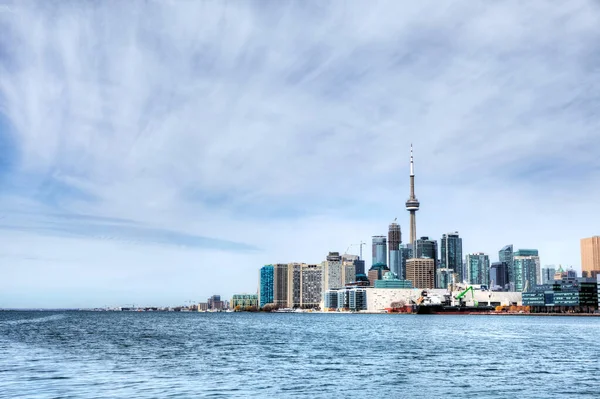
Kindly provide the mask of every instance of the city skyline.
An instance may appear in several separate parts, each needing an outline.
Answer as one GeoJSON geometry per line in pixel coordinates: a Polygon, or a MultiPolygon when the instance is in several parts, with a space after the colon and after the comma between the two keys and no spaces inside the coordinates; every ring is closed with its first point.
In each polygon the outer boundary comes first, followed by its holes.
{"type": "Polygon", "coordinates": [[[556,9],[535,1],[524,5],[492,4],[348,4],[342,9],[296,3],[186,4],[176,9],[165,5],[59,3],[44,8],[15,2],[10,13],[0,12],[0,263],[0,307],[89,307],[133,303],[168,304],[220,294],[224,297],[255,290],[257,269],[266,264],[296,262],[319,263],[329,251],[340,251],[364,241],[363,257],[371,267],[367,249],[373,235],[385,236],[396,217],[407,244],[411,225],[405,205],[409,188],[408,148],[414,143],[418,174],[417,196],[421,202],[416,238],[426,236],[439,242],[441,235],[456,230],[463,240],[463,254],[485,252],[494,263],[503,245],[539,249],[541,264],[572,266],[581,273],[580,239],[599,235],[600,215],[594,211],[600,192],[600,149],[594,90],[600,74],[593,66],[600,47],[592,3],[574,1],[556,9]]]}

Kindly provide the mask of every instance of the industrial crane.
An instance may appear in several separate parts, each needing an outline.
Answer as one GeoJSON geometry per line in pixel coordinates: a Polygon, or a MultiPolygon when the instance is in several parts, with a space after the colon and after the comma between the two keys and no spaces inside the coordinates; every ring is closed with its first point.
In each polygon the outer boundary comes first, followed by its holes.
{"type": "Polygon", "coordinates": [[[459,306],[463,306],[464,304],[462,300],[463,297],[470,291],[471,291],[473,301],[475,306],[479,305],[478,304],[476,300],[475,302],[474,295],[474,290],[472,286],[469,286],[469,287],[460,293],[454,298],[458,300],[459,300],[459,306]]]}
{"type": "Polygon", "coordinates": [[[359,246],[360,248],[360,254],[359,256],[362,261],[362,246],[367,244],[361,240],[362,241],[358,244],[350,244],[345,253],[347,254],[351,247],[355,246],[359,246]]]}

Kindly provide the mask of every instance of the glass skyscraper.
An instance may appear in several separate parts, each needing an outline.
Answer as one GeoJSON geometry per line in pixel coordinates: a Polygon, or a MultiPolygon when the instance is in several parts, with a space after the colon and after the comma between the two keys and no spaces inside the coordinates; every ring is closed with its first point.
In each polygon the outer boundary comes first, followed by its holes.
{"type": "Polygon", "coordinates": [[[498,286],[500,289],[504,290],[508,289],[509,282],[508,273],[508,265],[504,262],[495,262],[491,264],[490,271],[490,289],[497,289],[498,286]]]}
{"type": "Polygon", "coordinates": [[[446,280],[441,276],[440,280],[444,280],[448,282],[448,283],[453,281],[457,283],[464,281],[466,276],[463,275],[462,248],[462,240],[459,236],[458,232],[443,234],[441,241],[441,261],[440,263],[441,269],[447,269],[447,273],[451,273],[455,275],[453,280],[449,275],[446,280]]]}
{"type": "Polygon", "coordinates": [[[397,274],[399,279],[403,280],[406,279],[406,263],[407,259],[411,259],[413,257],[412,244],[401,244],[400,247],[401,264],[400,271],[402,272],[397,274]]]}
{"type": "Polygon", "coordinates": [[[513,245],[511,244],[503,247],[499,252],[499,262],[503,262],[506,263],[508,270],[508,274],[509,284],[511,285],[510,290],[513,291],[514,289],[515,278],[515,274],[513,260],[513,245]]]}
{"type": "Polygon", "coordinates": [[[259,306],[262,307],[267,304],[273,303],[274,299],[274,269],[273,265],[264,265],[260,270],[260,287],[259,291],[260,295],[259,306]]]}
{"type": "Polygon", "coordinates": [[[389,263],[388,266],[391,271],[397,275],[402,275],[402,261],[400,249],[401,239],[401,227],[396,223],[394,222],[389,225],[388,240],[388,259],[389,263]]]}
{"type": "Polygon", "coordinates": [[[537,249],[521,249],[513,252],[513,264],[515,291],[519,292],[532,290],[539,282],[538,277],[541,281],[540,262],[537,249]]]}
{"type": "Polygon", "coordinates": [[[372,265],[378,264],[383,264],[387,266],[387,242],[385,236],[372,236],[372,265]]]}
{"type": "Polygon", "coordinates": [[[490,270],[489,255],[482,253],[476,253],[472,254],[468,254],[466,257],[467,281],[471,284],[478,284],[489,285],[489,276],[490,270]]]}
{"type": "Polygon", "coordinates": [[[438,244],[436,240],[430,240],[429,237],[422,237],[416,241],[416,258],[429,258],[434,259],[434,264],[437,270],[438,252],[438,244]]]}

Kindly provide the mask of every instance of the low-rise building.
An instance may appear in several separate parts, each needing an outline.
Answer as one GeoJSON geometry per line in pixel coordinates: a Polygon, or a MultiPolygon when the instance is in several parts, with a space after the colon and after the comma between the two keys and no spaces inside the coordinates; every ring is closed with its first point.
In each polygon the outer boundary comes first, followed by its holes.
{"type": "Polygon", "coordinates": [[[231,300],[231,308],[235,309],[239,306],[243,310],[250,307],[253,308],[258,308],[258,294],[234,294],[231,300]]]}
{"type": "Polygon", "coordinates": [[[383,279],[375,281],[375,288],[413,288],[412,282],[408,280],[402,280],[398,279],[396,274],[390,271],[384,275],[383,279]]]}
{"type": "Polygon", "coordinates": [[[599,309],[598,280],[585,278],[578,278],[574,280],[554,280],[553,284],[539,285],[528,291],[523,293],[523,305],[530,306],[531,313],[592,313],[599,309]]]}

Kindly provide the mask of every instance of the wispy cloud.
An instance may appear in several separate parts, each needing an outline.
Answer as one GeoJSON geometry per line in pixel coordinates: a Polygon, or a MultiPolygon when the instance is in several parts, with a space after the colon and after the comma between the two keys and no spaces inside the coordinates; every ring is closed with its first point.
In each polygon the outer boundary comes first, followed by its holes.
{"type": "MultiPolygon", "coordinates": [[[[476,4],[469,2],[276,2],[258,1],[241,3],[198,2],[8,3],[12,13],[0,13],[0,205],[6,212],[29,212],[35,216],[11,213],[11,227],[46,236],[109,237],[149,244],[185,245],[206,250],[259,252],[228,265],[235,282],[225,281],[210,289],[226,291],[232,285],[254,287],[255,271],[262,261],[319,260],[329,250],[343,250],[350,244],[386,231],[388,221],[405,214],[402,204],[407,194],[407,148],[413,141],[417,158],[417,193],[423,205],[418,217],[419,234],[439,237],[445,231],[459,229],[465,236],[465,251],[495,251],[507,242],[540,249],[543,262],[578,264],[578,238],[597,233],[598,217],[581,211],[593,207],[599,192],[600,165],[598,137],[600,10],[594,1],[574,1],[551,8],[544,2],[476,4]],[[564,232],[559,243],[552,229],[564,232]]],[[[204,272],[215,278],[214,268],[206,267],[204,272]]]]}

